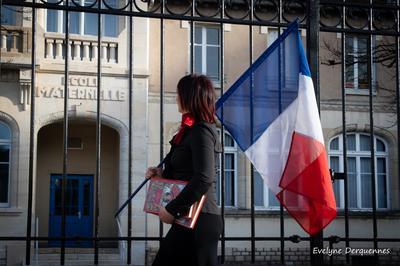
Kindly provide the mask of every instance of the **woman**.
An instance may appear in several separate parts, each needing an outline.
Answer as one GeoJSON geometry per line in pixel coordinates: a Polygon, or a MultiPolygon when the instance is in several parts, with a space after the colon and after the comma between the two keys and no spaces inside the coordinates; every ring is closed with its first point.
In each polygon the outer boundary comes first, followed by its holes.
{"type": "Polygon", "coordinates": [[[215,93],[212,83],[206,76],[189,75],[182,78],[177,84],[177,97],[178,109],[182,116],[181,127],[170,142],[171,150],[166,157],[164,170],[152,167],[148,169],[146,174],[147,178],[160,175],[164,178],[190,181],[177,197],[161,209],[159,216],[161,221],[172,225],[161,245],[152,265],[157,266],[181,265],[190,266],[211,266],[218,265],[217,258],[217,252],[218,240],[222,230],[222,221],[219,208],[216,202],[216,190],[215,186],[216,164],[221,147],[215,125],[215,93]],[[174,219],[186,214],[192,204],[200,199],[205,194],[206,198],[201,212],[193,230],[174,223],[174,219]]]}

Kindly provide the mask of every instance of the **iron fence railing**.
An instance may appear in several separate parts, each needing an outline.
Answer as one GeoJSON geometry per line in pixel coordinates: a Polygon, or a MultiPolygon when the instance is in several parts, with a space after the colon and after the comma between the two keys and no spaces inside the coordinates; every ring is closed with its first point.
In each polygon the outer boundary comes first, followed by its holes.
{"type": "MultiPolygon", "coordinates": [[[[83,12],[97,14],[98,32],[97,43],[102,44],[101,24],[102,14],[129,17],[128,57],[129,79],[128,85],[129,95],[129,104],[128,177],[129,183],[128,192],[132,192],[132,140],[133,66],[133,18],[138,17],[160,19],[160,158],[164,157],[164,88],[165,34],[164,20],[185,20],[190,22],[190,71],[194,71],[194,22],[212,22],[218,24],[221,30],[219,71],[222,78],[225,70],[224,58],[230,55],[224,54],[224,24],[249,25],[249,62],[253,62],[253,26],[268,26],[277,28],[278,32],[296,17],[300,18],[300,28],[307,28],[307,46],[308,58],[314,82],[318,105],[320,104],[319,69],[319,32],[333,32],[341,35],[341,104],[344,168],[344,173],[347,173],[347,143],[345,75],[345,46],[346,34],[362,34],[369,37],[367,46],[369,87],[369,116],[371,157],[374,158],[374,100],[372,88],[372,37],[376,35],[391,36],[395,38],[396,78],[396,109],[397,121],[400,116],[399,62],[400,8],[399,0],[393,1],[365,1],[329,0],[310,0],[306,1],[288,0],[243,1],[199,0],[178,1],[150,0],[133,0],[121,1],[119,6],[113,7],[107,0],[94,0],[85,5],[80,5],[81,1],[7,0],[0,0],[0,6],[11,6],[31,9],[32,23],[31,48],[31,88],[36,88],[36,77],[37,53],[36,49],[37,19],[37,9],[61,10],[67,13],[65,27],[65,42],[69,44],[68,12],[83,12]]],[[[64,88],[62,213],[62,237],[33,237],[31,225],[32,217],[35,138],[35,89],[31,94],[29,162],[26,237],[0,237],[0,241],[26,241],[26,264],[31,265],[31,242],[36,241],[61,240],[61,249],[60,264],[65,265],[65,240],[94,240],[94,263],[98,265],[99,241],[127,241],[127,264],[131,264],[132,241],[161,241],[164,233],[162,222],[159,227],[159,237],[136,237],[132,235],[132,207],[129,203],[127,221],[127,236],[113,237],[98,237],[99,217],[99,201],[101,170],[100,140],[101,136],[101,99],[97,96],[96,138],[95,221],[94,236],[89,238],[79,237],[66,237],[65,204],[65,188],[68,169],[68,83],[65,81],[64,88]]],[[[378,237],[375,177],[371,174],[373,237],[369,238],[349,237],[349,212],[348,181],[345,174],[340,175],[344,178],[344,222],[345,232],[344,236],[323,237],[322,233],[314,237],[285,236],[284,212],[282,205],[279,212],[280,222],[280,237],[257,237],[255,228],[254,189],[254,169],[251,170],[251,235],[247,237],[227,237],[224,228],[221,239],[221,258],[224,263],[226,241],[249,241],[251,245],[251,262],[255,262],[256,241],[280,241],[280,263],[285,264],[285,242],[297,243],[310,240],[310,256],[312,265],[323,265],[322,255],[312,254],[312,247],[322,247],[326,241],[332,249],[334,244],[344,242],[346,247],[350,247],[350,242],[372,242],[375,249],[380,242],[400,242],[400,238],[384,238],[378,237]]],[[[102,74],[101,49],[97,49],[97,95],[100,95],[102,74]]],[[[225,217],[225,180],[224,171],[221,171],[221,196],[222,216],[225,217]]],[[[69,57],[65,56],[64,78],[68,81],[69,69],[69,57]]],[[[400,157],[400,129],[397,125],[397,156],[400,157]]],[[[370,159],[372,174],[375,170],[375,161],[370,159]]],[[[346,254],[346,263],[351,264],[350,255],[346,254]]],[[[400,164],[395,167],[400,178],[400,164]]],[[[224,91],[224,83],[221,81],[221,95],[224,91]]],[[[221,169],[224,169],[224,156],[222,156],[221,169]]],[[[224,134],[221,134],[221,142],[224,143],[224,134]]],[[[68,55],[69,45],[64,46],[68,55]]],[[[3,30],[0,30],[0,41],[2,38],[3,30]]],[[[330,263],[334,264],[331,256],[330,263]]]]}

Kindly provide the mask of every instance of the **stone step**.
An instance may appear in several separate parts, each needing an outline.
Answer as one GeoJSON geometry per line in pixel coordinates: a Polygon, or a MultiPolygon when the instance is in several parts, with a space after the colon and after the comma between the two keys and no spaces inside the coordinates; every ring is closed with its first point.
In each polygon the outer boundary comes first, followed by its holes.
{"type": "MultiPolygon", "coordinates": [[[[81,253],[84,251],[80,250],[73,254],[73,250],[67,250],[71,253],[65,253],[65,265],[90,266],[94,265],[94,256],[93,251],[90,253],[81,253]]],[[[32,260],[32,266],[53,266],[60,265],[60,255],[59,251],[53,250],[47,250],[54,253],[42,253],[34,254],[32,260]]],[[[113,253],[101,253],[99,252],[99,265],[105,265],[114,266],[125,265],[121,261],[120,254],[116,253],[117,249],[112,249],[113,253]]],[[[111,252],[111,250],[107,251],[111,252]]]]}
{"type": "MultiPolygon", "coordinates": [[[[94,249],[92,248],[66,248],[65,251],[66,254],[94,254],[94,249]]],[[[60,254],[62,249],[58,248],[40,248],[34,251],[40,254],[60,254]]],[[[116,248],[100,248],[99,250],[99,254],[115,254],[119,253],[118,249],[116,248]]]]}
{"type": "MultiPolygon", "coordinates": [[[[31,264],[31,266],[58,266],[60,265],[59,261],[55,262],[43,261],[32,261],[31,264]]],[[[65,263],[64,265],[88,266],[92,266],[94,265],[93,261],[65,261],[65,263]]],[[[116,266],[127,265],[119,261],[99,261],[99,265],[116,266]]]]}
{"type": "MultiPolygon", "coordinates": [[[[65,259],[70,260],[93,260],[94,258],[94,254],[65,254],[65,259]]],[[[38,254],[38,259],[42,261],[43,260],[59,260],[60,258],[60,254],[38,254]]],[[[120,258],[120,254],[114,254],[116,253],[112,254],[99,254],[99,260],[117,260],[120,258]]],[[[36,258],[36,255],[33,257],[36,258]]]]}

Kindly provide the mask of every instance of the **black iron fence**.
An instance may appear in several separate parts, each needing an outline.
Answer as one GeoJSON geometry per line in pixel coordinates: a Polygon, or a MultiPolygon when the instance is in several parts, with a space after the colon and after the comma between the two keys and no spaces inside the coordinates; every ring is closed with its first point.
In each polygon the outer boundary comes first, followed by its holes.
{"type": "MultiPolygon", "coordinates": [[[[351,33],[367,37],[366,65],[367,70],[370,147],[371,158],[374,158],[374,99],[372,67],[374,62],[373,37],[377,35],[394,37],[395,42],[391,49],[395,72],[395,115],[398,122],[400,111],[399,90],[399,67],[400,5],[398,0],[368,0],[364,1],[348,0],[311,0],[307,1],[291,0],[260,0],[256,1],[214,0],[163,1],[157,0],[134,0],[120,1],[116,6],[106,0],[78,1],[52,1],[36,0],[30,1],[2,0],[1,6],[30,8],[32,12],[31,61],[31,89],[36,87],[35,75],[37,62],[36,36],[37,32],[37,9],[60,10],[65,12],[65,42],[69,43],[70,33],[68,20],[70,12],[83,12],[97,14],[97,42],[102,44],[101,22],[103,14],[125,16],[129,18],[129,81],[128,85],[129,117],[128,166],[129,194],[132,190],[132,141],[133,59],[134,53],[132,44],[134,36],[131,25],[134,17],[160,19],[160,158],[163,158],[164,134],[164,49],[165,41],[164,20],[184,20],[190,22],[190,70],[194,72],[194,22],[213,22],[221,28],[219,69],[222,78],[225,71],[224,58],[231,55],[224,53],[224,24],[249,25],[249,61],[253,63],[253,26],[276,27],[279,32],[298,16],[300,20],[300,27],[307,30],[307,53],[318,102],[320,106],[320,61],[319,57],[320,33],[331,32],[340,35],[340,53],[338,57],[341,68],[341,104],[343,151],[343,173],[337,173],[336,177],[342,178],[344,183],[344,235],[324,237],[322,233],[313,237],[288,236],[285,234],[284,211],[280,205],[280,237],[258,237],[255,230],[254,171],[251,171],[251,235],[247,237],[229,237],[223,232],[221,239],[221,261],[225,259],[225,242],[230,241],[249,241],[251,245],[251,262],[255,262],[256,241],[280,241],[280,264],[285,264],[285,243],[290,242],[297,243],[310,240],[310,256],[312,265],[320,265],[324,264],[322,255],[312,254],[312,247],[321,247],[327,242],[331,248],[343,241],[348,248],[351,242],[372,242],[375,249],[379,243],[392,242],[400,243],[400,238],[382,238],[378,236],[375,176],[371,174],[372,203],[371,211],[367,214],[373,223],[373,238],[360,238],[350,237],[349,226],[349,187],[347,175],[348,171],[347,156],[348,152],[346,111],[347,106],[346,81],[346,69],[351,63],[346,62],[346,36],[351,33]]],[[[63,148],[62,225],[62,237],[32,237],[32,215],[35,124],[35,89],[31,92],[28,201],[26,237],[0,237],[0,241],[26,241],[26,264],[31,265],[31,245],[33,241],[47,240],[62,240],[60,263],[64,266],[65,258],[65,241],[70,240],[94,240],[94,263],[99,264],[99,241],[127,241],[127,264],[131,263],[132,241],[161,241],[163,234],[163,227],[160,222],[159,237],[137,237],[132,234],[132,207],[128,207],[127,235],[118,237],[98,237],[100,180],[102,174],[100,170],[101,162],[100,146],[102,118],[100,114],[102,110],[101,99],[97,97],[96,142],[96,161],[94,234],[91,238],[75,237],[66,237],[65,206],[65,188],[68,169],[68,83],[65,81],[64,90],[63,148]]],[[[100,45],[97,57],[97,96],[101,93],[102,65],[100,45]]],[[[224,171],[221,171],[221,197],[222,215],[225,216],[225,192],[224,171]]],[[[400,128],[397,124],[396,148],[397,156],[400,157],[400,128]]],[[[64,78],[68,81],[69,69],[69,59],[65,56],[64,78]]],[[[375,160],[370,160],[371,173],[376,170],[375,160]]],[[[394,167],[400,178],[400,163],[394,167]]],[[[346,263],[351,264],[350,254],[346,254],[346,263]]],[[[221,95],[226,89],[221,81],[221,95]]],[[[221,134],[221,142],[224,143],[224,134],[221,134]]],[[[220,168],[225,169],[223,159],[220,168]]],[[[376,264],[380,262],[375,254],[376,264]]],[[[65,54],[69,53],[67,44],[65,54]]],[[[1,34],[7,34],[2,29],[1,34]]]]}

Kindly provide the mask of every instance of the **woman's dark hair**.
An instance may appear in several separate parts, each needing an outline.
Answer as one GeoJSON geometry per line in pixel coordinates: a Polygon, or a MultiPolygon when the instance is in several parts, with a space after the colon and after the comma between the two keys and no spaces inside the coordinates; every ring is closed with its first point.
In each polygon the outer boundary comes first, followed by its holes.
{"type": "Polygon", "coordinates": [[[191,74],[183,77],[178,83],[177,87],[177,91],[180,101],[182,108],[192,114],[197,121],[205,121],[211,123],[215,123],[215,91],[212,83],[210,79],[204,75],[191,74]]]}

